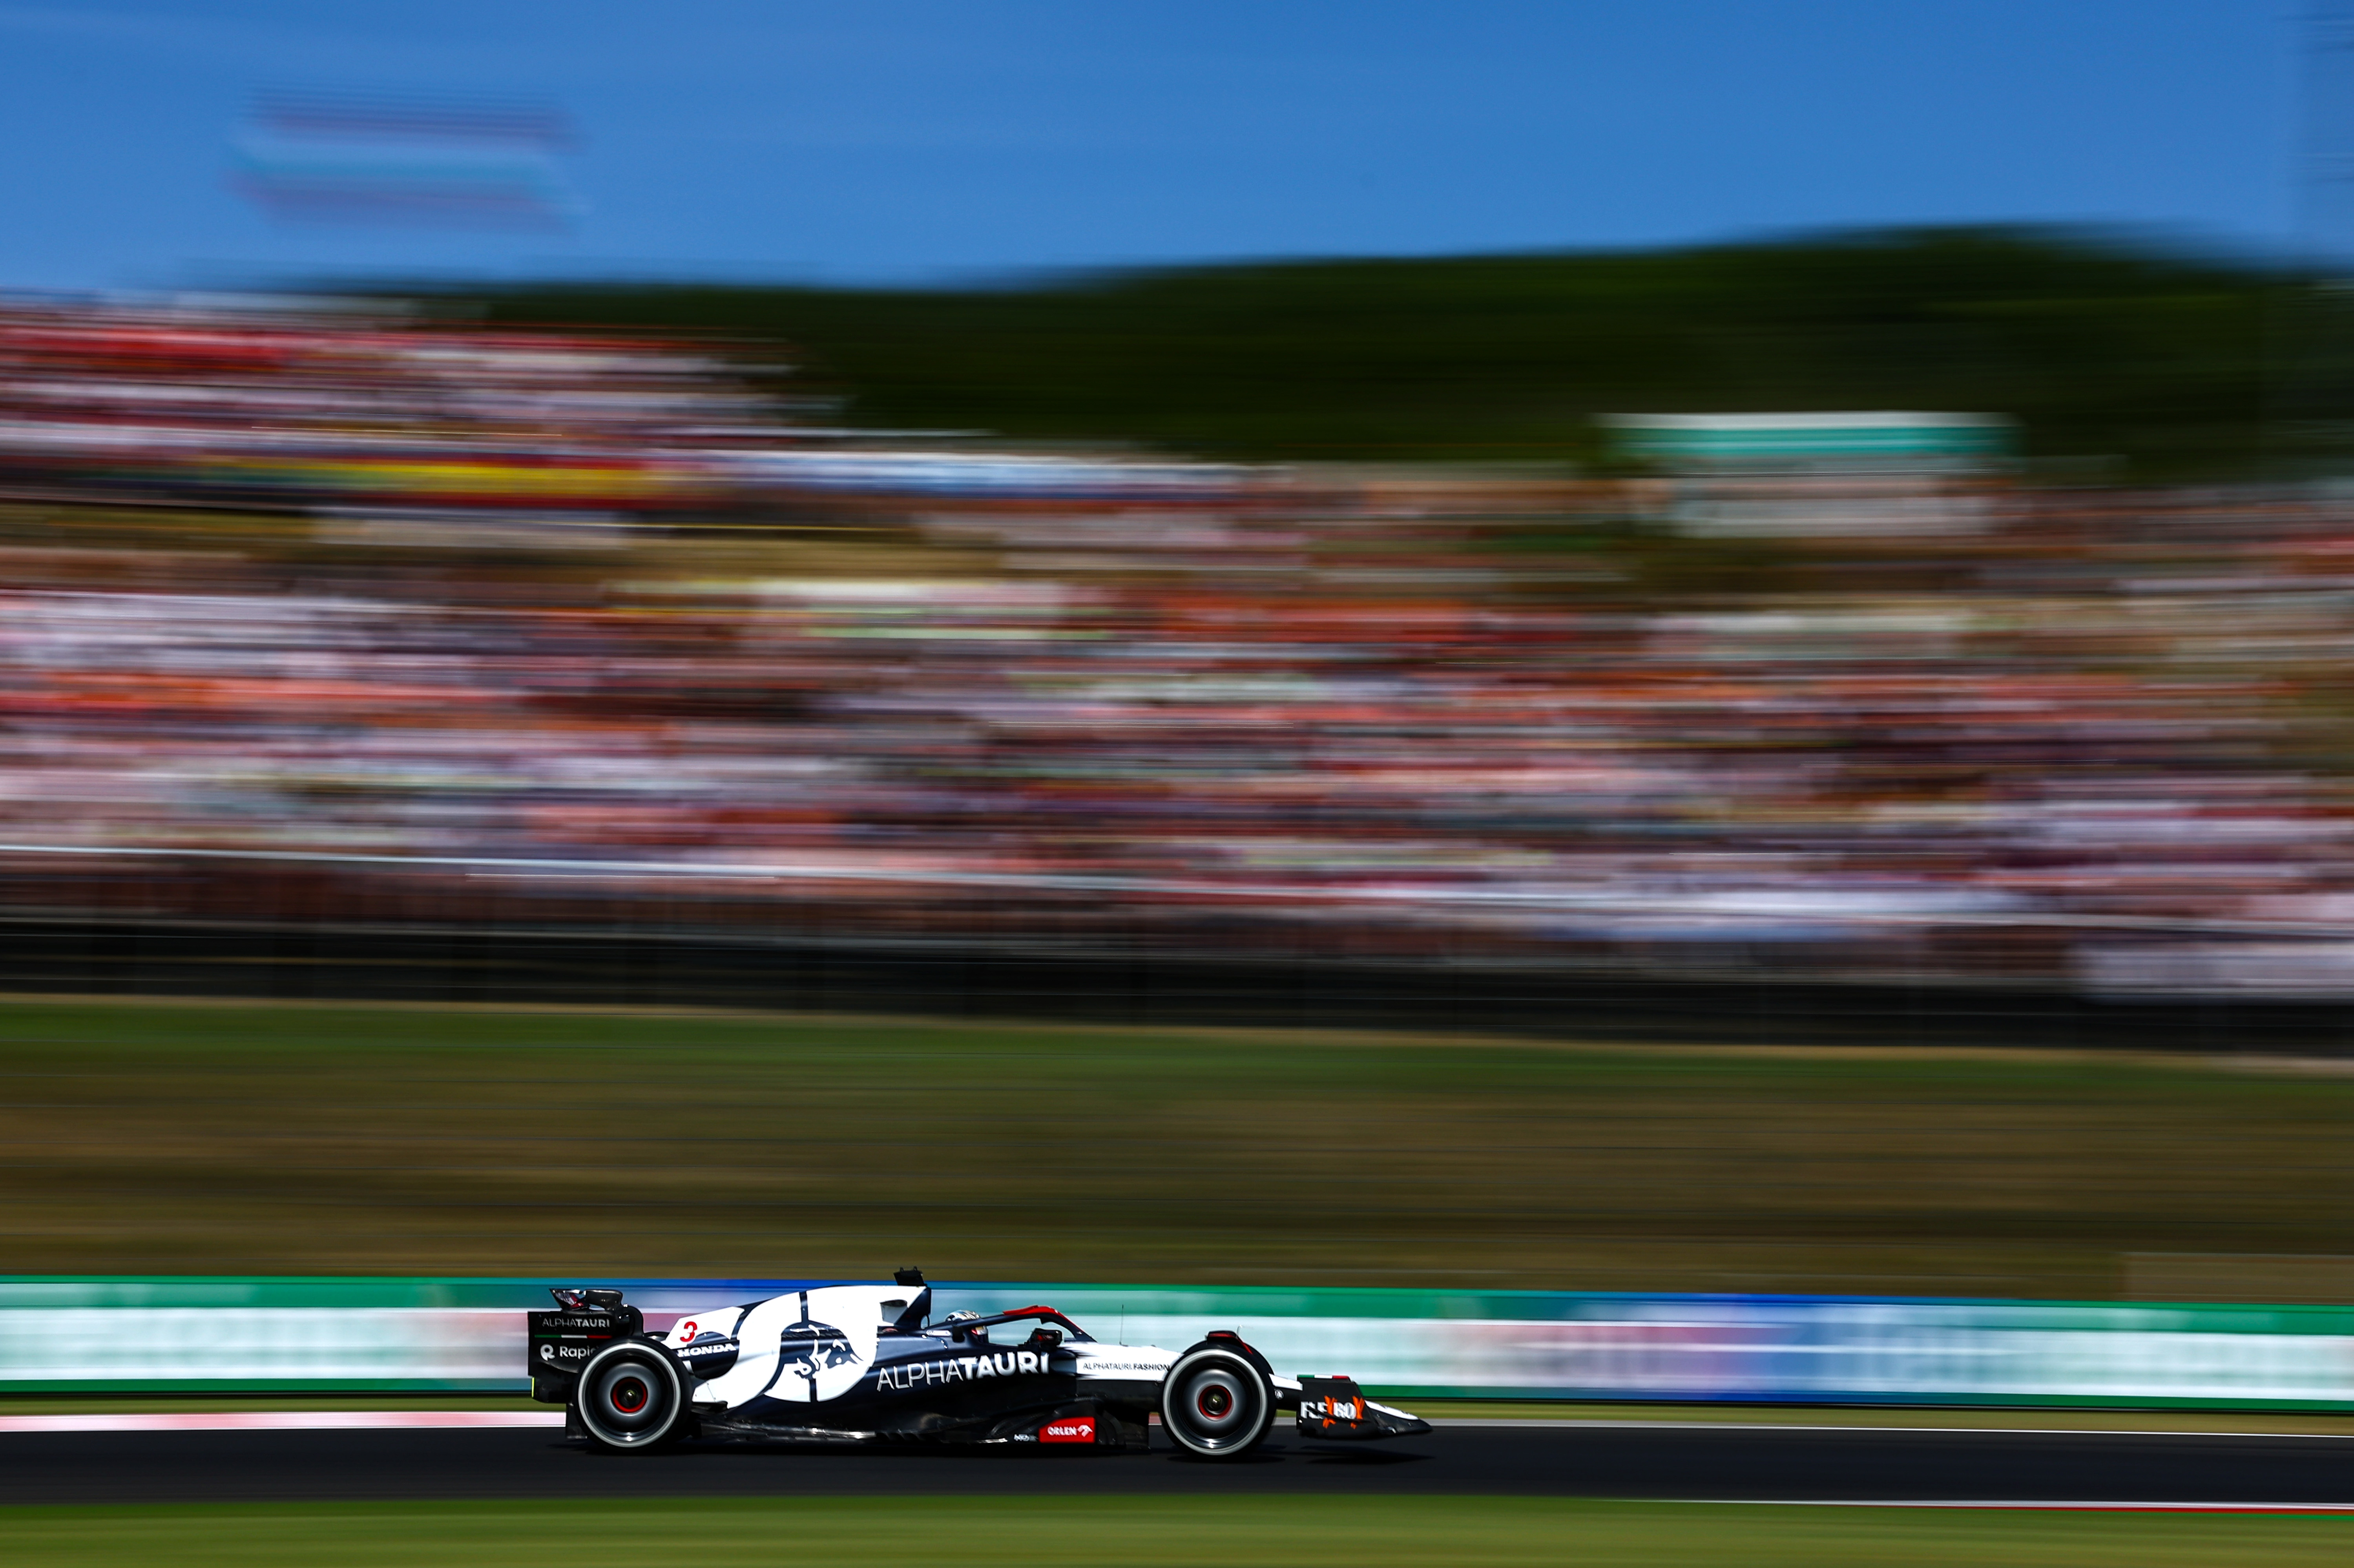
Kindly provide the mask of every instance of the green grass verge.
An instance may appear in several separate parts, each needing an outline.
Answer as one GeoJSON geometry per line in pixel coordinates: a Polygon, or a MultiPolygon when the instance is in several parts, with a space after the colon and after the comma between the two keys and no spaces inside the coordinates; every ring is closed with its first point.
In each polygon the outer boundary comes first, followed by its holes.
{"type": "Polygon", "coordinates": [[[1725,1052],[1348,1033],[966,1024],[864,1018],[386,1007],[131,1003],[19,999],[0,1003],[0,1256],[12,1273],[876,1276],[919,1262],[936,1277],[1832,1292],[2085,1298],[2175,1293],[2136,1279],[2134,1258],[2230,1256],[2215,1288],[2296,1299],[2266,1259],[2354,1255],[2354,1080],[2151,1061],[1985,1054],[1725,1052]]]}
{"type": "Polygon", "coordinates": [[[1292,1567],[1304,1563],[1425,1564],[1918,1564],[2104,1565],[2294,1565],[2343,1563],[2354,1546],[2354,1520],[2339,1517],[2092,1514],[1615,1503],[1528,1498],[1266,1498],[1238,1499],[932,1498],[16,1509],[0,1511],[0,1547],[15,1568],[182,1564],[463,1565],[658,1568],[706,1560],[829,1564],[898,1561],[1032,1568],[1098,1563],[1292,1567]]]}

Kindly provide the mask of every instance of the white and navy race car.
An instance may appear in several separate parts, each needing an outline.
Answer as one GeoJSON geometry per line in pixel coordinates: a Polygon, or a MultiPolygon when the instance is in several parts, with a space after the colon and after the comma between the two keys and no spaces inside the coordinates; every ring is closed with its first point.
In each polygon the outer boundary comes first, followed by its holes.
{"type": "Polygon", "coordinates": [[[917,1271],[905,1270],[893,1287],[827,1286],[683,1316],[664,1333],[646,1333],[642,1312],[611,1288],[555,1289],[557,1309],[528,1313],[534,1397],[567,1406],[567,1433],[609,1451],[644,1452],[686,1438],[814,1443],[946,1443],[1146,1448],[1153,1414],[1178,1451],[1205,1459],[1248,1455],[1268,1436],[1279,1412],[1293,1411],[1300,1436],[1338,1439],[1385,1438],[1429,1432],[1426,1421],[1371,1401],[1346,1377],[1278,1377],[1261,1354],[1234,1332],[1212,1332],[1184,1351],[1102,1343],[1050,1306],[983,1316],[957,1311],[933,1321],[931,1292],[917,1271]]]}

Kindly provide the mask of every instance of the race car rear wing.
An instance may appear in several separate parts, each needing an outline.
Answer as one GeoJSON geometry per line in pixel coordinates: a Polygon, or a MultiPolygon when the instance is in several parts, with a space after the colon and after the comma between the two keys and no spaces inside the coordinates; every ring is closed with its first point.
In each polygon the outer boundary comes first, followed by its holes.
{"type": "Polygon", "coordinates": [[[625,1303],[623,1291],[610,1288],[550,1287],[557,1309],[527,1311],[527,1364],[535,1400],[549,1404],[567,1403],[580,1369],[595,1351],[610,1341],[643,1332],[642,1311],[625,1303]]]}

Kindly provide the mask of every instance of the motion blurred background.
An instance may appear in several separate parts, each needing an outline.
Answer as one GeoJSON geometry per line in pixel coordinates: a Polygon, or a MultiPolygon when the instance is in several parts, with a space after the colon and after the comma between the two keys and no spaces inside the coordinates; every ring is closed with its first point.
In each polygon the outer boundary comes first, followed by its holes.
{"type": "Polygon", "coordinates": [[[22,1272],[869,1274],[911,1257],[963,1276],[2337,1301],[2354,1287],[2345,1052],[2354,1010],[2354,24],[2211,3],[1748,6],[991,6],[0,7],[0,1242],[22,1272]],[[1099,1193],[1115,1224],[1008,1200],[1038,1188],[1099,1193]]]}

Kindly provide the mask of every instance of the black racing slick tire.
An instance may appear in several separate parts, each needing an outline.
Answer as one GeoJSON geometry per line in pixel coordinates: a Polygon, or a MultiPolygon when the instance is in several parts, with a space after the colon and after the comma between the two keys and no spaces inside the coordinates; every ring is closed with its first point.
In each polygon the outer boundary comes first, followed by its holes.
{"type": "Polygon", "coordinates": [[[642,1452],[664,1446],[683,1434],[686,1425],[686,1383],[675,1362],[656,1345],[626,1341],[605,1346],[586,1362],[576,1385],[576,1409],[582,1427],[598,1446],[615,1452],[642,1452]]]}
{"type": "Polygon", "coordinates": [[[1163,1429],[1183,1453],[1204,1459],[1236,1459],[1257,1449],[1271,1430],[1276,1414],[1276,1393],[1268,1378],[1244,1355],[1221,1348],[1204,1346],[1189,1351],[1172,1366],[1161,1385],[1161,1412],[1163,1429]]]}

